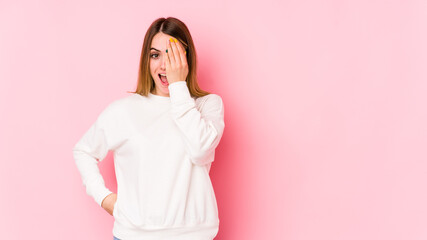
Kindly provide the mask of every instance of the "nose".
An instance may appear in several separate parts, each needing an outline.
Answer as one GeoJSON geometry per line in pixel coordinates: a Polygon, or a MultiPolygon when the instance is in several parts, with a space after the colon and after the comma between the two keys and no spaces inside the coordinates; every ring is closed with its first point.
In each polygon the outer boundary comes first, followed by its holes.
{"type": "Polygon", "coordinates": [[[164,70],[165,70],[166,63],[167,57],[166,55],[163,55],[161,62],[161,69],[164,70]]]}

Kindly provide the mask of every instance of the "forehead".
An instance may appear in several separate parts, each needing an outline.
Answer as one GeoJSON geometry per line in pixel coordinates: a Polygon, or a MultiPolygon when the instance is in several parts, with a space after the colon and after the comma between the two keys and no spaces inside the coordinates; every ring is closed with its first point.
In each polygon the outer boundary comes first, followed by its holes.
{"type": "Polygon", "coordinates": [[[165,34],[161,32],[159,32],[154,36],[152,40],[151,47],[161,50],[166,49],[167,41],[169,41],[170,38],[172,38],[172,36],[165,34]]]}

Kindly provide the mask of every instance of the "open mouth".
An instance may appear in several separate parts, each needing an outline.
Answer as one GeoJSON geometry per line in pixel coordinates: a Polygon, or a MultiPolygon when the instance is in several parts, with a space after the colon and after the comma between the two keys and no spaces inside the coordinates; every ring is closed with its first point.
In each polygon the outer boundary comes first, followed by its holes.
{"type": "Polygon", "coordinates": [[[158,74],[159,78],[163,84],[166,84],[164,85],[168,84],[168,83],[167,79],[166,74],[158,74]]]}

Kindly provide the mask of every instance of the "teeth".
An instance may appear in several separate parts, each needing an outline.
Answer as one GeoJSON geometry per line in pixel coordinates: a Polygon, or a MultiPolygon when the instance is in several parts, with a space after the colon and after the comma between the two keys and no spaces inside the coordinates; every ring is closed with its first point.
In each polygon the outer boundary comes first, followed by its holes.
{"type": "Polygon", "coordinates": [[[166,76],[166,74],[160,74],[158,75],[165,76],[166,76]]]}

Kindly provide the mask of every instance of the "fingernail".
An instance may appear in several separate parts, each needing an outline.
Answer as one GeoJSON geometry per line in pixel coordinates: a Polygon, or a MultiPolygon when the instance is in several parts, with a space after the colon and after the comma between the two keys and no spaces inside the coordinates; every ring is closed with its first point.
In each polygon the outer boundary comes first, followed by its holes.
{"type": "Polygon", "coordinates": [[[173,42],[173,40],[174,39],[170,38],[170,42],[173,42]]]}
{"type": "Polygon", "coordinates": [[[166,49],[166,53],[168,53],[168,49],[166,49]]]}
{"type": "Polygon", "coordinates": [[[185,53],[186,55],[186,50],[185,53]]]}
{"type": "Polygon", "coordinates": [[[179,42],[177,40],[177,39],[174,39],[175,43],[179,42]]]}

